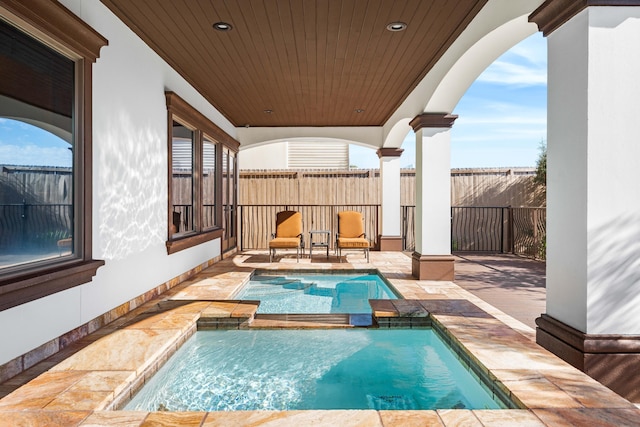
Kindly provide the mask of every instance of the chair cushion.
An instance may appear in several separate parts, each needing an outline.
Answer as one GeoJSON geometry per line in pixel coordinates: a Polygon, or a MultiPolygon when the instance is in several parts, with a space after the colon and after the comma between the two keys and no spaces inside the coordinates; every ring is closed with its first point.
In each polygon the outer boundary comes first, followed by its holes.
{"type": "Polygon", "coordinates": [[[276,237],[281,238],[296,237],[302,234],[302,216],[300,212],[294,211],[283,211],[277,213],[276,222],[276,237]]]}
{"type": "Polygon", "coordinates": [[[362,215],[360,212],[352,211],[343,211],[338,213],[338,237],[353,238],[364,237],[364,227],[362,215]]]}
{"type": "Polygon", "coordinates": [[[300,238],[291,238],[281,237],[277,237],[269,241],[269,248],[298,248],[300,245],[300,238]]]}
{"type": "Polygon", "coordinates": [[[343,248],[370,248],[370,243],[367,239],[363,238],[348,238],[340,237],[337,239],[338,247],[343,248]]]}

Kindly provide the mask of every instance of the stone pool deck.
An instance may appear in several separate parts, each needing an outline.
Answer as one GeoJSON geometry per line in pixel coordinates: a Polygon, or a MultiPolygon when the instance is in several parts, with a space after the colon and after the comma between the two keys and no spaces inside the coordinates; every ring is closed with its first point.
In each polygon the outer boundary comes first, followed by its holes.
{"type": "Polygon", "coordinates": [[[281,426],[322,425],[331,426],[575,426],[640,426],[640,409],[595,381],[535,344],[533,329],[494,307],[452,282],[418,281],[411,277],[411,259],[402,253],[371,252],[371,263],[367,264],[360,254],[348,255],[348,263],[337,263],[335,258],[316,257],[312,260],[284,257],[270,265],[267,252],[246,252],[230,257],[199,273],[187,281],[121,317],[94,333],[2,385],[3,390],[16,388],[0,401],[0,426],[155,426],[281,426]],[[408,301],[378,303],[374,308],[377,316],[389,319],[421,318],[428,312],[433,322],[445,328],[448,338],[464,348],[465,357],[478,364],[483,373],[524,409],[491,410],[384,411],[366,410],[298,411],[196,412],[187,413],[114,411],[197,329],[198,322],[209,327],[296,327],[346,327],[323,322],[253,319],[256,303],[232,300],[234,293],[245,283],[255,268],[315,270],[336,269],[378,269],[408,301]]]}

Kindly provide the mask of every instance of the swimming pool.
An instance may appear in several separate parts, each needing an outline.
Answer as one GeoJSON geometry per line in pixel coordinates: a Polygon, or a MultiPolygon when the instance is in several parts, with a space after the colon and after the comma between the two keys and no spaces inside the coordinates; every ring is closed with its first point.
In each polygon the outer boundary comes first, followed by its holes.
{"type": "Polygon", "coordinates": [[[247,285],[241,289],[234,298],[244,300],[261,300],[257,313],[262,314],[288,314],[311,313],[317,314],[334,313],[372,313],[368,301],[370,299],[397,299],[398,296],[393,289],[380,275],[370,271],[355,273],[342,273],[338,274],[320,273],[315,273],[256,271],[247,285]]]}
{"type": "Polygon", "coordinates": [[[159,410],[180,411],[294,410],[315,409],[366,409],[389,410],[428,409],[499,409],[509,405],[493,398],[487,388],[477,381],[442,341],[433,329],[390,330],[368,329],[347,329],[343,330],[237,330],[196,332],[123,409],[128,410],[155,411],[159,410]]]}

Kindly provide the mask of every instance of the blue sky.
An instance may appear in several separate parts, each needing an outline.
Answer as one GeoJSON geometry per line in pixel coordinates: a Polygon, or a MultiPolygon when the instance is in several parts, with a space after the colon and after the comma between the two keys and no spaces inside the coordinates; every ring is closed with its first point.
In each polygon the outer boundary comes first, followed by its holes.
{"type": "Polygon", "coordinates": [[[38,166],[53,166],[70,167],[72,162],[72,154],[69,149],[70,145],[60,138],[42,129],[23,122],[5,118],[0,118],[0,164],[38,166]]]}
{"type": "MultiPolygon", "coordinates": [[[[451,142],[451,168],[508,167],[532,167],[536,165],[542,141],[546,141],[546,98],[547,84],[546,41],[540,33],[536,33],[509,50],[488,67],[469,88],[452,113],[459,115],[452,129],[451,142]]],[[[374,150],[351,145],[350,154],[350,163],[362,168],[379,168],[379,162],[374,150]]],[[[402,146],[405,150],[401,159],[401,167],[412,167],[415,163],[415,135],[410,131],[402,146]]]]}

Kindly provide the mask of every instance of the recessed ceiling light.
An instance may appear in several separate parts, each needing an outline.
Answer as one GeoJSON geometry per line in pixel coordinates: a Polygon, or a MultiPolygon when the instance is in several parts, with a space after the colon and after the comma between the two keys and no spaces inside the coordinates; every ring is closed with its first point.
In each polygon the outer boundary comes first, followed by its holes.
{"type": "Polygon", "coordinates": [[[359,108],[354,110],[356,113],[362,113],[366,110],[362,109],[359,108]]]}
{"type": "Polygon", "coordinates": [[[267,114],[272,114],[273,112],[274,111],[270,109],[266,109],[262,111],[267,114]]]}
{"type": "Polygon", "coordinates": [[[219,31],[224,31],[222,32],[229,31],[233,28],[231,24],[224,22],[220,21],[222,22],[217,22],[213,24],[213,28],[219,31]]]}
{"type": "Polygon", "coordinates": [[[397,32],[405,30],[407,28],[407,24],[403,22],[392,22],[387,25],[386,29],[389,31],[393,32],[397,32]]]}

